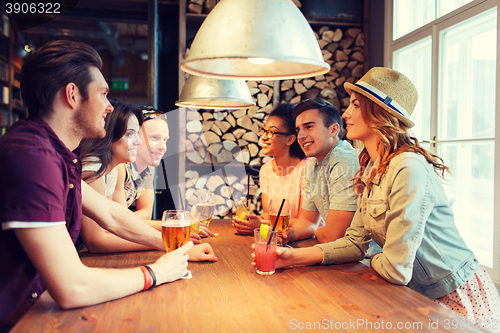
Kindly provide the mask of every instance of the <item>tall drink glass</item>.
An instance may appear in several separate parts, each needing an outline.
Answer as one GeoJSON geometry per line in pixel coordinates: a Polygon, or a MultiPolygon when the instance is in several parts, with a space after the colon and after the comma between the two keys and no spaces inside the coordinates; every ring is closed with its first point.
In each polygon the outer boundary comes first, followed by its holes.
{"type": "Polygon", "coordinates": [[[202,222],[208,227],[215,213],[215,202],[214,193],[207,190],[198,195],[197,200],[196,209],[197,219],[202,222]]]}
{"type": "Polygon", "coordinates": [[[188,242],[190,238],[191,222],[190,216],[189,212],[181,210],[167,210],[163,212],[162,223],[162,238],[165,248],[167,252],[171,252],[180,247],[188,242]]]}
{"type": "Polygon", "coordinates": [[[249,219],[245,216],[250,213],[250,200],[245,197],[242,197],[235,200],[235,208],[234,215],[235,213],[237,219],[243,220],[247,220],[249,219]]]}
{"type": "MultiPolygon", "coordinates": [[[[278,236],[281,237],[288,227],[290,218],[290,207],[289,200],[285,199],[271,199],[269,205],[270,227],[272,228],[276,220],[282,201],[284,200],[283,207],[280,214],[275,230],[277,230],[279,234],[278,236]]],[[[279,241],[278,245],[282,245],[279,241]]]]}
{"type": "Polygon", "coordinates": [[[278,233],[275,229],[274,233],[269,230],[265,239],[261,236],[260,228],[256,228],[258,229],[254,229],[255,251],[256,272],[261,275],[271,275],[275,273],[276,252],[277,246],[278,233]],[[272,241],[268,244],[269,238],[272,241]]]}

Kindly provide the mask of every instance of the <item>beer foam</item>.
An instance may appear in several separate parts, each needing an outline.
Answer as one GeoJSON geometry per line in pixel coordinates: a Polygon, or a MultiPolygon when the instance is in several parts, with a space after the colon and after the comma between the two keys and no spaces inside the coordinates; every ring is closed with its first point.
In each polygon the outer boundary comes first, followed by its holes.
{"type": "Polygon", "coordinates": [[[180,220],[172,219],[162,220],[162,226],[167,227],[184,227],[192,225],[190,220],[180,220]]]}

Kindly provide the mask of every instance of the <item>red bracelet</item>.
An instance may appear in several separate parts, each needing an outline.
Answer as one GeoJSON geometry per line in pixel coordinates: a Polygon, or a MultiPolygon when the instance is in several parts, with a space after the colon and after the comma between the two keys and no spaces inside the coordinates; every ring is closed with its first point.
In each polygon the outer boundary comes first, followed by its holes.
{"type": "Polygon", "coordinates": [[[144,286],[143,290],[147,290],[150,289],[152,280],[151,276],[149,272],[145,266],[140,266],[140,268],[143,274],[144,278],[144,286]]]}

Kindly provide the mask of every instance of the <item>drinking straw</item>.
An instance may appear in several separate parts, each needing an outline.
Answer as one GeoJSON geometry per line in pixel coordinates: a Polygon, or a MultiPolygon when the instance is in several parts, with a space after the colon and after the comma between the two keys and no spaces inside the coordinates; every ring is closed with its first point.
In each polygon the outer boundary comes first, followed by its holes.
{"type": "Polygon", "coordinates": [[[267,245],[270,245],[271,240],[273,232],[274,232],[278,221],[283,207],[284,205],[285,199],[282,199],[282,202],[279,209],[276,219],[271,232],[269,239],[267,243],[267,245]]]}
{"type": "Polygon", "coordinates": [[[179,198],[181,205],[181,209],[184,210],[184,207],[183,200],[181,192],[180,187],[178,187],[179,198]]]}
{"type": "Polygon", "coordinates": [[[248,204],[249,196],[250,180],[250,175],[248,172],[247,177],[247,197],[246,195],[247,202],[248,204]]]}

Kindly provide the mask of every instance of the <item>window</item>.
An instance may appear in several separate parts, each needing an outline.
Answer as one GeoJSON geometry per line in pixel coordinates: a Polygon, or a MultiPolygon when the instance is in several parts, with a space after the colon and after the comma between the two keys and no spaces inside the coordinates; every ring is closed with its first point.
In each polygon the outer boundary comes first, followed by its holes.
{"type": "Polygon", "coordinates": [[[395,40],[455,10],[472,1],[473,0],[394,0],[393,5],[393,39],[395,40]]]}
{"type": "MultiPolygon", "coordinates": [[[[412,121],[416,124],[412,129],[412,134],[420,141],[429,141],[431,138],[430,122],[431,110],[431,85],[428,83],[432,81],[432,65],[431,61],[432,53],[432,40],[430,36],[418,41],[408,46],[401,48],[394,52],[393,60],[394,64],[393,68],[405,74],[414,84],[417,89],[419,96],[415,109],[412,115],[412,121]]],[[[428,149],[431,148],[427,146],[424,148],[428,149]]]]}
{"type": "Polygon", "coordinates": [[[412,133],[421,141],[427,142],[425,147],[443,158],[450,171],[446,176],[445,189],[454,212],[456,225],[460,233],[479,261],[496,282],[500,282],[500,210],[495,211],[495,195],[500,198],[500,185],[495,194],[495,182],[500,182],[500,159],[495,163],[495,151],[500,148],[496,142],[497,78],[499,71],[497,60],[497,0],[426,0],[422,1],[404,0],[386,0],[387,11],[392,17],[393,27],[386,27],[386,36],[393,36],[386,40],[386,65],[402,72],[410,78],[419,92],[419,100],[411,119],[416,123],[412,133]]]}
{"type": "Polygon", "coordinates": [[[488,267],[493,267],[493,260],[494,160],[495,112],[496,76],[496,8],[454,25],[440,33],[440,44],[441,50],[439,58],[440,80],[438,99],[438,125],[437,137],[442,144],[437,145],[437,152],[445,161],[452,171],[446,189],[452,202],[452,206],[461,235],[472,250],[481,264],[488,267]]]}

